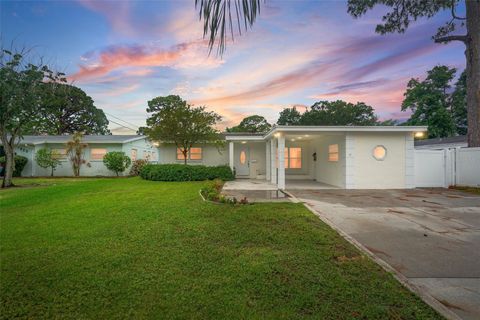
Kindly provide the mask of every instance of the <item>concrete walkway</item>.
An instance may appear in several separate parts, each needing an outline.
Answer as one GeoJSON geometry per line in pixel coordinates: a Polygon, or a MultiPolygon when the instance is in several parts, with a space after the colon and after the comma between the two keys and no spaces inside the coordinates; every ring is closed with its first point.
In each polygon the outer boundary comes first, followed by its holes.
{"type": "Polygon", "coordinates": [[[480,196],[443,189],[417,189],[413,190],[289,190],[290,193],[313,209],[321,218],[358,243],[376,257],[385,262],[422,293],[426,293],[423,299],[431,299],[448,318],[480,319],[480,196]]]}

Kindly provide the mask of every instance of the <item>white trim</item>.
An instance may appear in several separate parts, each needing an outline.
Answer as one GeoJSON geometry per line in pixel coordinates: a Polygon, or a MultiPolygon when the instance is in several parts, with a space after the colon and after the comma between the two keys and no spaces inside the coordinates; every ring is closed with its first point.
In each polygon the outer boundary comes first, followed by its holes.
{"type": "Polygon", "coordinates": [[[414,144],[414,138],[413,133],[407,133],[405,136],[405,188],[415,188],[415,170],[414,149],[415,151],[414,144]]]}
{"type": "Polygon", "coordinates": [[[234,169],[234,142],[230,142],[229,145],[229,165],[233,173],[234,169]]]}
{"type": "Polygon", "coordinates": [[[263,136],[225,136],[225,140],[228,141],[263,141],[265,140],[263,136]]]}
{"type": "Polygon", "coordinates": [[[277,182],[277,177],[276,158],[276,141],[275,139],[271,139],[270,142],[270,153],[271,155],[270,160],[271,174],[271,178],[270,180],[272,184],[276,184],[277,182]]]}
{"type": "Polygon", "coordinates": [[[274,126],[263,138],[268,138],[272,135],[277,132],[298,132],[302,133],[307,132],[423,132],[427,131],[427,126],[274,126]]]}
{"type": "Polygon", "coordinates": [[[353,134],[347,133],[345,137],[345,189],[355,189],[355,138],[353,134]]]}
{"type": "Polygon", "coordinates": [[[278,179],[277,183],[278,189],[283,190],[285,189],[285,138],[282,134],[278,139],[278,179]]]}
{"type": "Polygon", "coordinates": [[[268,182],[271,178],[271,163],[270,158],[271,160],[271,155],[270,148],[271,146],[269,141],[268,140],[265,144],[266,150],[265,148],[266,156],[266,163],[265,161],[266,167],[266,176],[265,178],[268,182]]]}

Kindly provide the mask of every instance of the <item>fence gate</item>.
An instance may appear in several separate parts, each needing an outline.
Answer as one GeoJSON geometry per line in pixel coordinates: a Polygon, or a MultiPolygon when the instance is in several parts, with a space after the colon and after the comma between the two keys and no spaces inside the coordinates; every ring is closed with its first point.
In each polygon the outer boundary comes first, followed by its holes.
{"type": "Polygon", "coordinates": [[[480,148],[459,148],[457,149],[447,149],[435,150],[419,149],[415,150],[415,187],[447,187],[451,185],[473,186],[476,187],[480,186],[480,148]]]}

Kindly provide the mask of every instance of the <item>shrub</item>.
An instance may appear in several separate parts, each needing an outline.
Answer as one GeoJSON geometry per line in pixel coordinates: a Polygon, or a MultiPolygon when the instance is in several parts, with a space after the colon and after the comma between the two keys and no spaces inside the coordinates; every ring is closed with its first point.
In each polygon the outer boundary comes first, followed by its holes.
{"type": "Polygon", "coordinates": [[[215,166],[209,167],[201,165],[166,164],[147,164],[141,169],[140,174],[141,177],[148,180],[161,181],[200,181],[218,179],[226,181],[233,180],[234,176],[232,171],[229,166],[215,166]]]}
{"type": "MultiPolygon", "coordinates": [[[[14,162],[15,162],[15,166],[13,174],[14,177],[20,177],[22,172],[28,161],[28,158],[19,155],[15,155],[14,162]]],[[[0,162],[4,167],[6,161],[5,156],[1,156],[3,157],[0,157],[0,162]]]]}
{"type": "Polygon", "coordinates": [[[237,205],[238,204],[247,204],[249,203],[246,197],[245,197],[239,201],[234,197],[227,197],[221,193],[223,186],[224,182],[220,179],[216,179],[208,182],[200,191],[204,199],[220,203],[237,205]]]}
{"type": "Polygon", "coordinates": [[[148,164],[148,161],[144,159],[139,159],[134,161],[133,160],[132,166],[130,170],[130,175],[132,176],[136,176],[140,175],[140,172],[143,167],[148,164]]]}
{"type": "Polygon", "coordinates": [[[221,197],[221,190],[223,186],[223,181],[219,180],[220,179],[216,179],[208,182],[207,185],[200,190],[201,193],[205,199],[213,201],[219,201],[221,197]]]}
{"type": "Polygon", "coordinates": [[[53,176],[55,170],[58,165],[60,165],[59,154],[54,150],[46,148],[41,148],[43,149],[38,150],[35,156],[36,161],[39,166],[46,169],[51,168],[51,176],[53,176]]]}
{"type": "Polygon", "coordinates": [[[119,173],[123,172],[130,166],[131,162],[130,158],[123,152],[114,151],[114,152],[107,152],[103,158],[103,162],[106,167],[110,170],[116,173],[118,177],[119,173]]]}

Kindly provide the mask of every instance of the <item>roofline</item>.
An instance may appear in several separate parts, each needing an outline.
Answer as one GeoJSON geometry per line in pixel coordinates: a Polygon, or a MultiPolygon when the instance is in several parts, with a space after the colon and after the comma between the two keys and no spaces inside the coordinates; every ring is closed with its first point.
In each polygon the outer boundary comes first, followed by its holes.
{"type": "Polygon", "coordinates": [[[274,126],[270,131],[265,134],[263,138],[266,139],[270,138],[274,133],[281,132],[295,132],[299,131],[308,132],[370,132],[426,132],[428,127],[426,126],[282,126],[274,126]]]}
{"type": "Polygon", "coordinates": [[[265,139],[263,135],[251,136],[247,135],[243,136],[239,136],[237,135],[235,136],[225,136],[225,140],[228,141],[264,141],[265,139]]]}
{"type": "Polygon", "coordinates": [[[147,139],[147,137],[142,135],[143,136],[139,136],[134,138],[128,139],[123,141],[122,143],[126,143],[135,141],[145,139],[147,139]]]}

